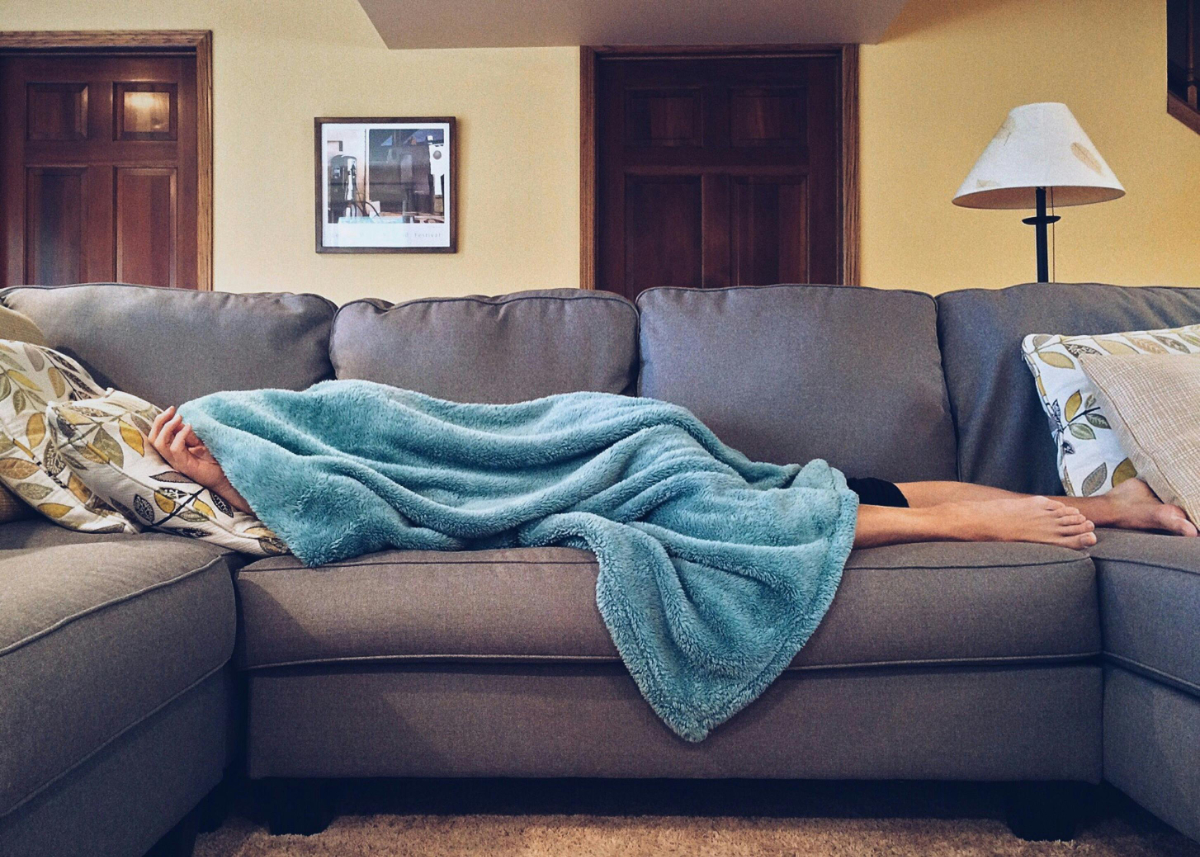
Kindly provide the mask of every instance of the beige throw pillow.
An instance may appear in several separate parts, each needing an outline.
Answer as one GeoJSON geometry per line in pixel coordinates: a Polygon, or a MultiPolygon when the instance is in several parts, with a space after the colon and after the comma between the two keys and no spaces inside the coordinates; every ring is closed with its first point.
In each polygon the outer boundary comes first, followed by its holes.
{"type": "Polygon", "coordinates": [[[0,339],[20,341],[40,346],[48,345],[43,334],[33,321],[23,314],[6,307],[0,306],[0,339]]]}
{"type": "Polygon", "coordinates": [[[1163,501],[1181,506],[1193,522],[1200,521],[1200,422],[1196,416],[1200,400],[1200,357],[1165,354],[1138,354],[1123,356],[1081,355],[1082,368],[1094,386],[1097,398],[1123,449],[1133,461],[1140,475],[1163,501]]]}
{"type": "MultiPolygon", "coordinates": [[[[46,346],[44,336],[34,322],[24,315],[6,307],[0,306],[0,339],[23,342],[41,346],[46,346]]],[[[30,517],[30,507],[8,488],[0,483],[0,523],[5,523],[30,517]]]]}
{"type": "Polygon", "coordinates": [[[1032,374],[1058,450],[1058,470],[1066,494],[1073,496],[1090,496],[1104,493],[1137,473],[1134,462],[1124,454],[1103,409],[1098,403],[1093,387],[1078,361],[1088,356],[1150,354],[1173,354],[1186,355],[1200,352],[1200,324],[1177,328],[1077,336],[1032,334],[1025,337],[1022,346],[1024,359],[1032,374]]]}
{"type": "Polygon", "coordinates": [[[144,527],[209,542],[244,553],[267,556],[289,553],[286,545],[254,516],[234,510],[224,499],[172,469],[148,441],[149,429],[161,409],[130,394],[112,390],[97,398],[49,405],[46,412],[52,444],[81,482],[128,518],[144,527]]]}
{"type": "Polygon", "coordinates": [[[51,349],[25,342],[0,339],[0,481],[45,517],[66,528],[89,533],[138,532],[139,528],[96,496],[70,470],[65,462],[49,444],[45,412],[47,405],[103,394],[101,389],[83,367],[67,356],[51,349]]]}

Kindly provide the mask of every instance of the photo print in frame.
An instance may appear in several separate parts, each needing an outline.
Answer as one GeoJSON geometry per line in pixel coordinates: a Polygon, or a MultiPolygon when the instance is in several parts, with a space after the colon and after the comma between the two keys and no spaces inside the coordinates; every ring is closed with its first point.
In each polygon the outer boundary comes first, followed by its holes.
{"type": "Polygon", "coordinates": [[[456,252],[456,150],[455,117],[433,118],[315,118],[316,202],[316,251],[322,253],[456,252]]]}

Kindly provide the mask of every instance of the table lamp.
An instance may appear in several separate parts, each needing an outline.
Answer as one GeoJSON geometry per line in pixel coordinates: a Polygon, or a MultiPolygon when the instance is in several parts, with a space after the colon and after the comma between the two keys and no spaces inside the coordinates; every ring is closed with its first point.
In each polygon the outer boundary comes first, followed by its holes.
{"type": "Polygon", "coordinates": [[[1014,108],[983,152],[954,197],[954,205],[979,209],[1036,209],[1036,215],[1022,220],[1036,228],[1038,282],[1048,282],[1047,224],[1060,220],[1059,216],[1047,215],[1047,189],[1053,207],[1081,205],[1117,199],[1125,195],[1125,190],[1064,103],[1033,103],[1014,108]]]}

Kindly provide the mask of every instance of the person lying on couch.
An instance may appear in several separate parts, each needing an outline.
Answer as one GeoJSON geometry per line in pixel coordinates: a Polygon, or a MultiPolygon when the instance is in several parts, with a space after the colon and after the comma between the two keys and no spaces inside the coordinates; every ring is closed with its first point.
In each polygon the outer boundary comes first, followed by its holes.
{"type": "Polygon", "coordinates": [[[305,566],[334,568],[347,559],[390,549],[460,551],[554,546],[589,549],[597,563],[596,606],[633,681],[664,723],[686,740],[698,741],[762,693],[812,635],[836,596],[851,548],[929,541],[1026,541],[1077,549],[1096,544],[1095,525],[1197,534],[1180,509],[1160,503],[1143,483],[1130,479],[1103,497],[1063,499],[1023,496],[972,485],[940,482],[893,484],[875,479],[850,481],[819,458],[802,466],[755,462],[723,443],[689,410],[660,400],[591,392],[566,393],[514,404],[457,403],[365,380],[332,380],[301,391],[265,390],[214,393],[157,415],[145,436],[175,473],[158,473],[155,480],[178,484],[189,479],[262,522],[305,566]]]}
{"type": "MultiPolygon", "coordinates": [[[[1162,503],[1142,480],[1132,477],[1101,496],[1060,498],[1024,495],[996,488],[953,481],[927,481],[896,484],[875,478],[847,479],[847,484],[859,497],[853,547],[870,547],[930,541],[1003,541],[1040,543],[1080,549],[1096,544],[1095,526],[1159,532],[1195,537],[1198,530],[1180,507],[1162,503]]],[[[251,514],[253,509],[234,487],[217,460],[173,406],[163,411],[153,423],[149,441],[174,469],[225,498],[235,508],[251,514]]]]}

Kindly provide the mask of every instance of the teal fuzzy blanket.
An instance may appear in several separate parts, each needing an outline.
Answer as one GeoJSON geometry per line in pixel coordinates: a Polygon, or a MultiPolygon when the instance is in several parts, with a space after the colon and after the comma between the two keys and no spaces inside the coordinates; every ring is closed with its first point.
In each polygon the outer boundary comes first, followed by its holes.
{"type": "Polygon", "coordinates": [[[725,445],[688,410],[656,400],[597,393],[572,393],[511,405],[461,404],[364,381],[328,381],[301,392],[270,390],[216,393],[185,404],[180,411],[254,510],[306,565],[314,566],[389,548],[457,551],[498,547],[564,545],[589,549],[598,558],[597,605],[628,671],[655,712],[681,737],[697,742],[763,692],[810,637],[833,599],[854,535],[858,501],[841,474],[819,459],[804,466],[754,462],[725,445]]]}

